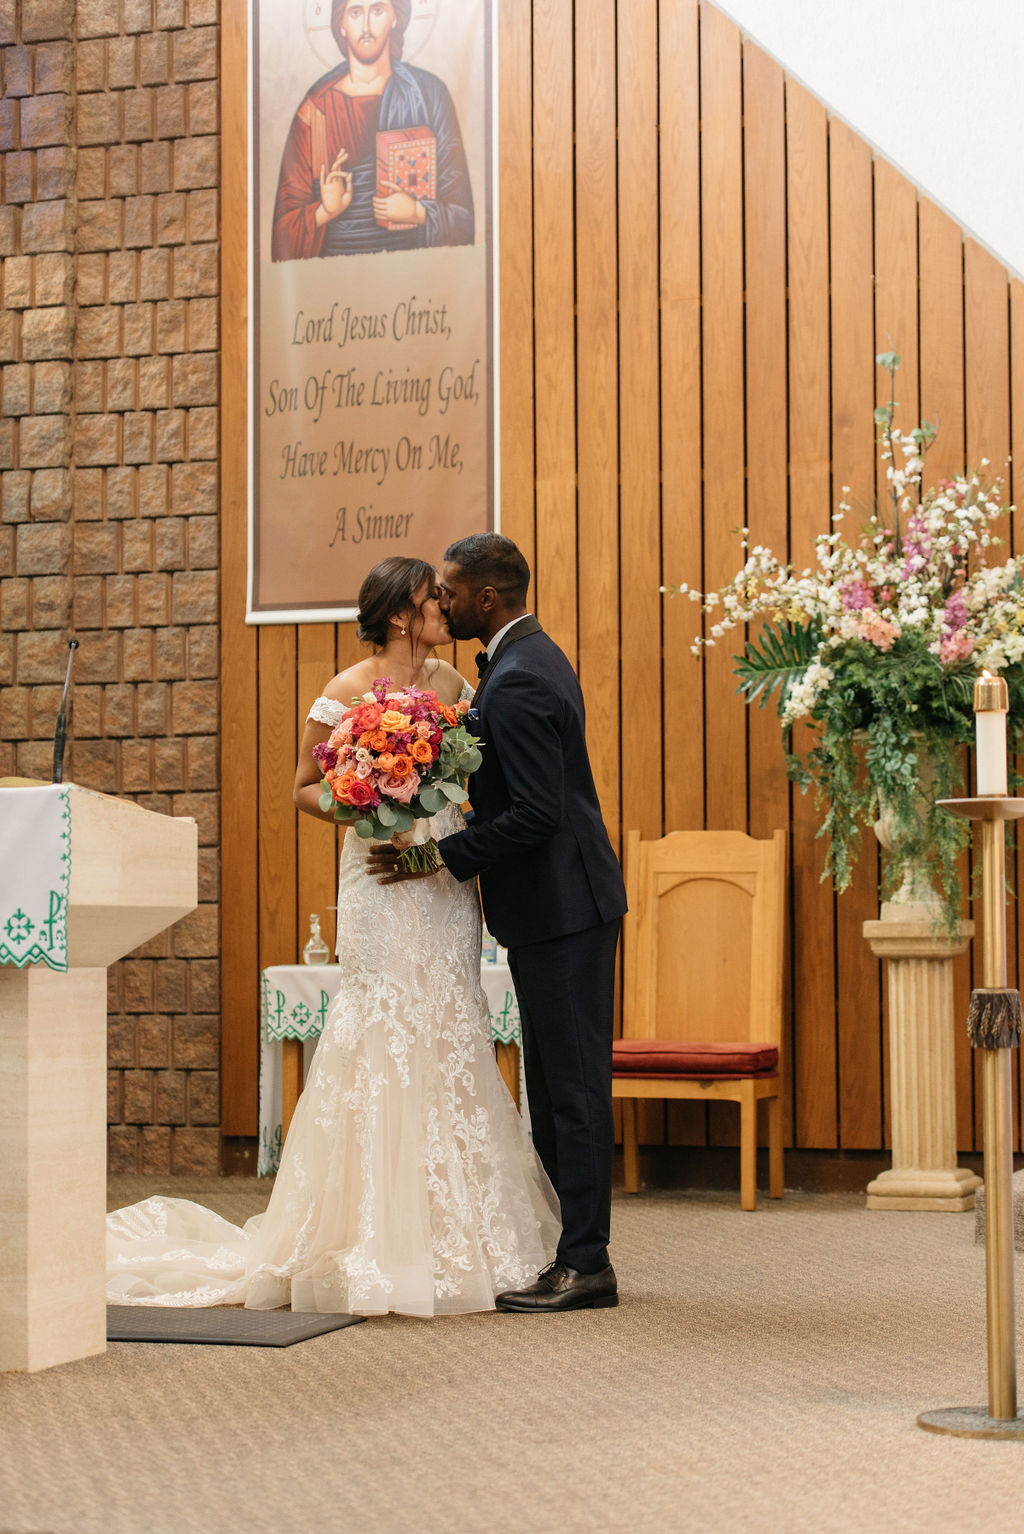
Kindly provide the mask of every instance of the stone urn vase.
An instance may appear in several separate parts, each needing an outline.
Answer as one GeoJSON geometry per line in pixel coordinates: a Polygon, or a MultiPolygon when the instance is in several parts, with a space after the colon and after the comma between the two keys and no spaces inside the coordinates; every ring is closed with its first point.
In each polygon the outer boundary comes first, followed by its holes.
{"type": "MultiPolygon", "coordinates": [[[[937,925],[945,920],[944,902],[936,889],[926,861],[912,856],[903,862],[901,881],[893,895],[881,905],[881,920],[926,920],[937,925]]],[[[874,824],[874,833],[883,850],[889,853],[896,839],[896,812],[880,792],[879,797],[879,817],[874,824]]],[[[920,761],[919,788],[916,806],[920,812],[926,809],[934,794],[935,768],[931,758],[925,754],[920,761]]]]}

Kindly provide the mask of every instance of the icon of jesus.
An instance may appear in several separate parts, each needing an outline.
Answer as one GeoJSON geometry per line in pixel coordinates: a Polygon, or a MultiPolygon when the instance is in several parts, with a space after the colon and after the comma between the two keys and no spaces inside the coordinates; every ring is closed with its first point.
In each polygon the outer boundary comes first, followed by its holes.
{"type": "Polygon", "coordinates": [[[402,62],[404,38],[411,14],[411,0],[333,0],[331,26],[343,62],[310,89],[294,117],[284,149],[274,212],[271,254],[274,261],[474,243],[474,216],[472,192],[456,111],[447,88],[435,74],[402,62]]]}

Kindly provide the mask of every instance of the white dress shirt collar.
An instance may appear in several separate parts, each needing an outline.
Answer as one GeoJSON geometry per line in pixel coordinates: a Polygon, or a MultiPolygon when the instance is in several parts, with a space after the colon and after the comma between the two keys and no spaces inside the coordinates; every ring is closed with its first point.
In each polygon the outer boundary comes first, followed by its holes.
{"type": "Polygon", "coordinates": [[[502,627],[492,638],[486,648],[488,662],[492,659],[498,645],[504,636],[517,624],[521,622],[523,618],[532,616],[532,613],[525,613],[518,616],[502,627]]]}

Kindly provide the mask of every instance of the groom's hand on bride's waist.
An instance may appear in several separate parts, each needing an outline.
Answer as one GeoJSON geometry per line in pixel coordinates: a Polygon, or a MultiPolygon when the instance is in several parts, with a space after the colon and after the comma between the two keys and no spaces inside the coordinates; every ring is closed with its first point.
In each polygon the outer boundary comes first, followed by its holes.
{"type": "Polygon", "coordinates": [[[399,863],[400,851],[390,845],[380,845],[368,848],[365,873],[369,876],[376,878],[378,883],[386,884],[433,877],[438,869],[411,870],[404,867],[399,863]]]}

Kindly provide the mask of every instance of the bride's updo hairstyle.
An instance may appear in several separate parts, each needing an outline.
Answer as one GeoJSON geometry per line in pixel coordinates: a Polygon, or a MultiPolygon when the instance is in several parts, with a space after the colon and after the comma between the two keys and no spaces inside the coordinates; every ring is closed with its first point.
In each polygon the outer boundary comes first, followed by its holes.
{"type": "Polygon", "coordinates": [[[389,634],[389,619],[407,613],[414,614],[409,626],[423,619],[415,610],[415,595],[423,585],[436,579],[435,567],[422,560],[398,556],[392,556],[381,561],[370,570],[359,589],[358,640],[379,649],[386,645],[389,634]]]}

